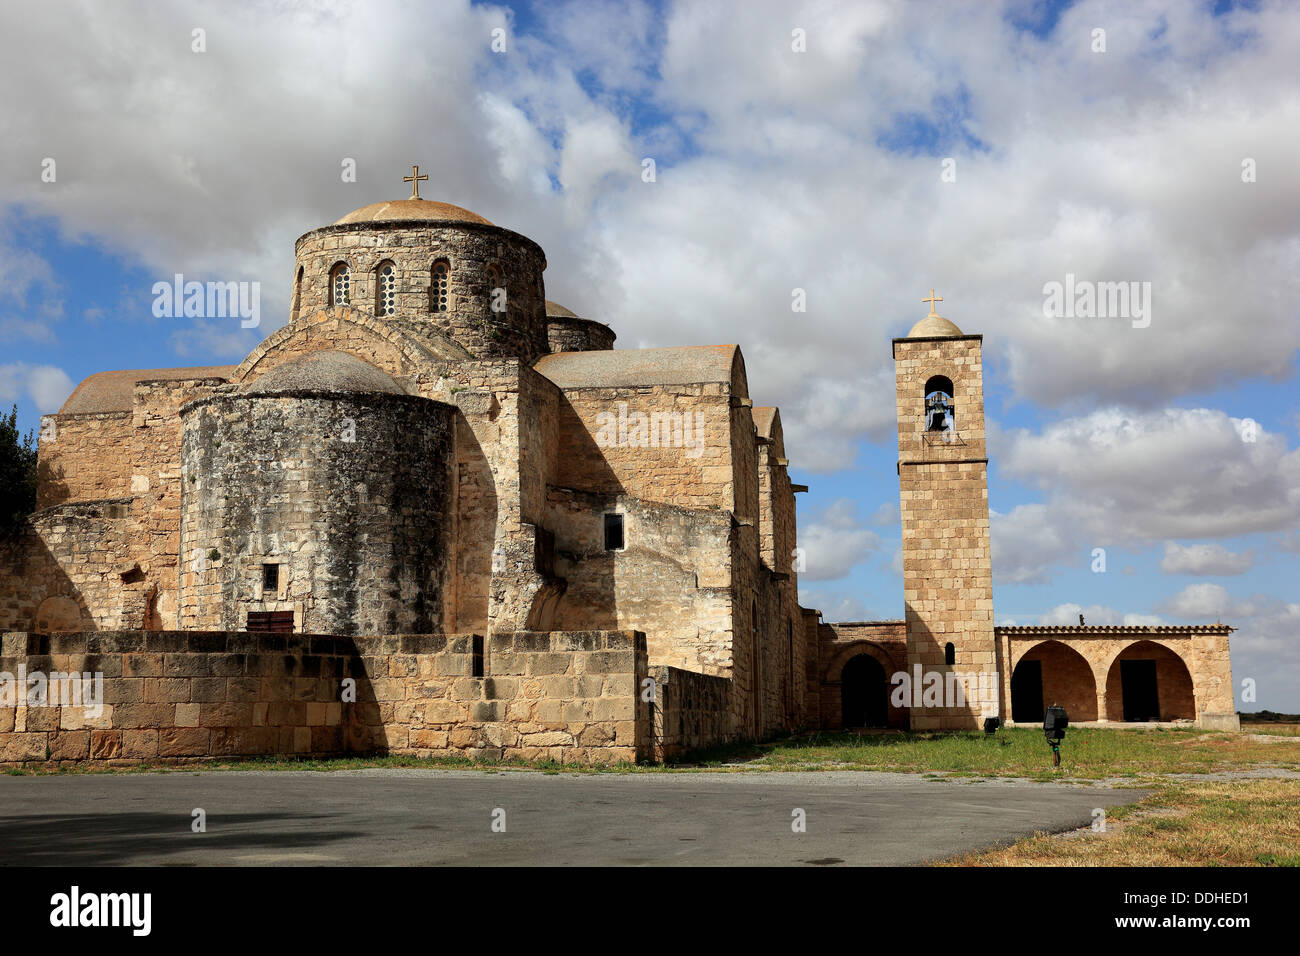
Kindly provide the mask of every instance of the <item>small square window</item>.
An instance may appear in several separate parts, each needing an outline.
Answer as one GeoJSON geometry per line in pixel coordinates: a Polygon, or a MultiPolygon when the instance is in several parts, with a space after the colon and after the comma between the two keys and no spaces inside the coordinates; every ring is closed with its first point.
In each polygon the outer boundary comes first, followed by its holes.
{"type": "Polygon", "coordinates": [[[279,588],[279,565],[275,563],[264,563],[262,566],[262,585],[264,594],[271,593],[277,593],[279,588]]]}
{"type": "Polygon", "coordinates": [[[625,548],[624,524],[624,516],[620,514],[604,514],[604,545],[606,550],[619,551],[625,548]]]}

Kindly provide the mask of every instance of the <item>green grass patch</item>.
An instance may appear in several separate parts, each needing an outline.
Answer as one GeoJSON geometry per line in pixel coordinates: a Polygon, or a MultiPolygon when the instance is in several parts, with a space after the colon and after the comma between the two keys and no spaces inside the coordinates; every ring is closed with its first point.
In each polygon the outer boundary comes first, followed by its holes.
{"type": "Polygon", "coordinates": [[[1053,768],[1051,751],[1040,730],[1029,728],[1004,728],[989,736],[981,732],[935,733],[833,733],[791,737],[758,744],[746,744],[694,755],[691,763],[696,767],[783,770],[856,769],[991,777],[1012,776],[1043,780],[1128,777],[1136,779],[1155,774],[1184,773],[1200,774],[1262,766],[1300,767],[1300,749],[1289,742],[1257,742],[1233,733],[1208,733],[1195,729],[1118,730],[1095,728],[1071,728],[1061,748],[1062,767],[1053,768]]]}

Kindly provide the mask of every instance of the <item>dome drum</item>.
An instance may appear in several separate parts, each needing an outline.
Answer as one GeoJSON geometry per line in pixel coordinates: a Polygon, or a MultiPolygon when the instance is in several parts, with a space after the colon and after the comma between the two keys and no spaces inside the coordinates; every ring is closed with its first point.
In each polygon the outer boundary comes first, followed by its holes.
{"type": "Polygon", "coordinates": [[[416,334],[432,332],[456,342],[477,358],[517,358],[528,363],[548,352],[543,277],[546,261],[542,249],[534,241],[450,204],[414,199],[366,206],[331,225],[304,234],[297,242],[292,297],[292,319],[332,305],[348,304],[416,334]]]}

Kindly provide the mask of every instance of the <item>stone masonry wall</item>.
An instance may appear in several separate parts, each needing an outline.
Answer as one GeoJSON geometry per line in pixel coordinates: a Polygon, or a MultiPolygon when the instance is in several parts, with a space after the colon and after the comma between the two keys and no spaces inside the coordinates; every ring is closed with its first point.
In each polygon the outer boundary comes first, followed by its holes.
{"type": "MultiPolygon", "coordinates": [[[[455,627],[460,630],[511,631],[525,628],[537,593],[546,583],[536,570],[534,559],[537,516],[525,512],[539,501],[534,489],[544,476],[523,474],[524,442],[534,452],[538,452],[539,432],[531,387],[523,382],[536,374],[512,359],[449,364],[436,375],[421,376],[418,385],[421,395],[453,404],[457,409],[454,485],[455,507],[455,627]]],[[[544,469],[544,451],[533,460],[544,469]]]]}
{"type": "MultiPolygon", "coordinates": [[[[139,381],[134,387],[130,452],[132,509],[138,533],[131,543],[131,561],[139,567],[151,596],[150,618],[144,627],[173,628],[177,626],[182,488],[181,434],[181,407],[188,401],[212,394],[225,385],[221,379],[139,381]]],[[[137,627],[131,620],[121,620],[117,627],[137,627]]]]}
{"type": "Polygon", "coordinates": [[[731,574],[728,543],[733,532],[729,515],[715,511],[697,511],[650,503],[626,496],[600,495],[553,488],[549,496],[549,509],[544,524],[555,533],[555,572],[566,584],[555,613],[555,626],[565,629],[634,627],[647,633],[650,664],[654,666],[672,665],[724,677],[731,671],[731,574]],[[602,519],[606,512],[624,515],[625,550],[605,551],[602,519]]]}
{"type": "Polygon", "coordinates": [[[558,409],[559,435],[557,485],[578,490],[619,494],[681,507],[734,510],[736,500],[732,456],[732,414],[730,388],[723,383],[613,388],[567,388],[558,409]],[[635,412],[646,416],[645,427],[638,432],[635,412]],[[650,419],[657,414],[660,428],[651,436],[650,419]]]}
{"type": "Polygon", "coordinates": [[[727,679],[672,667],[652,668],[655,683],[654,734],[656,760],[668,760],[698,750],[733,741],[739,736],[729,717],[731,710],[730,696],[734,685],[727,679]]]}
{"type": "Polygon", "coordinates": [[[65,698],[60,706],[30,706],[18,692],[7,706],[0,696],[0,765],[43,763],[70,765],[89,760],[116,763],[182,761],[277,754],[302,756],[378,752],[610,763],[651,756],[651,711],[639,692],[648,677],[643,636],[632,632],[603,632],[497,635],[486,652],[485,675],[474,677],[476,637],[431,635],[350,638],[191,631],[102,631],[90,633],[5,633],[0,651],[0,673],[102,673],[103,709],[97,716],[65,698]],[[345,698],[345,681],[355,681],[355,701],[345,698]]]}
{"type": "MultiPolygon", "coordinates": [[[[130,497],[86,502],[71,502],[38,511],[28,519],[25,530],[0,548],[0,629],[24,631],[35,626],[39,610],[48,601],[58,599],[76,608],[76,623],[86,627],[112,628],[122,626],[124,621],[136,627],[144,626],[152,585],[142,579],[131,556],[133,545],[139,536],[138,523],[132,518],[130,497]]],[[[69,613],[60,615],[61,624],[73,615],[69,613]]]]}
{"type": "Polygon", "coordinates": [[[129,411],[93,414],[43,416],[38,452],[38,485],[37,508],[41,509],[65,502],[120,497],[130,494],[132,417],[129,411]]]}

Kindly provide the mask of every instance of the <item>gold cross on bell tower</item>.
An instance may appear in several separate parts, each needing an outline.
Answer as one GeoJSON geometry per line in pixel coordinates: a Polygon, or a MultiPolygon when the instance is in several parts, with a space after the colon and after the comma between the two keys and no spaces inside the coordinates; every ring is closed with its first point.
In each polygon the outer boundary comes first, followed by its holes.
{"type": "Polygon", "coordinates": [[[412,165],[412,175],[403,177],[403,182],[412,182],[413,186],[413,191],[411,199],[421,199],[418,192],[419,182],[429,180],[428,174],[423,175],[419,174],[419,169],[418,165],[412,165]]]}
{"type": "Polygon", "coordinates": [[[938,301],[943,301],[943,297],[936,297],[933,289],[931,289],[929,298],[924,298],[920,301],[930,303],[930,310],[929,315],[937,315],[933,304],[938,301]]]}

